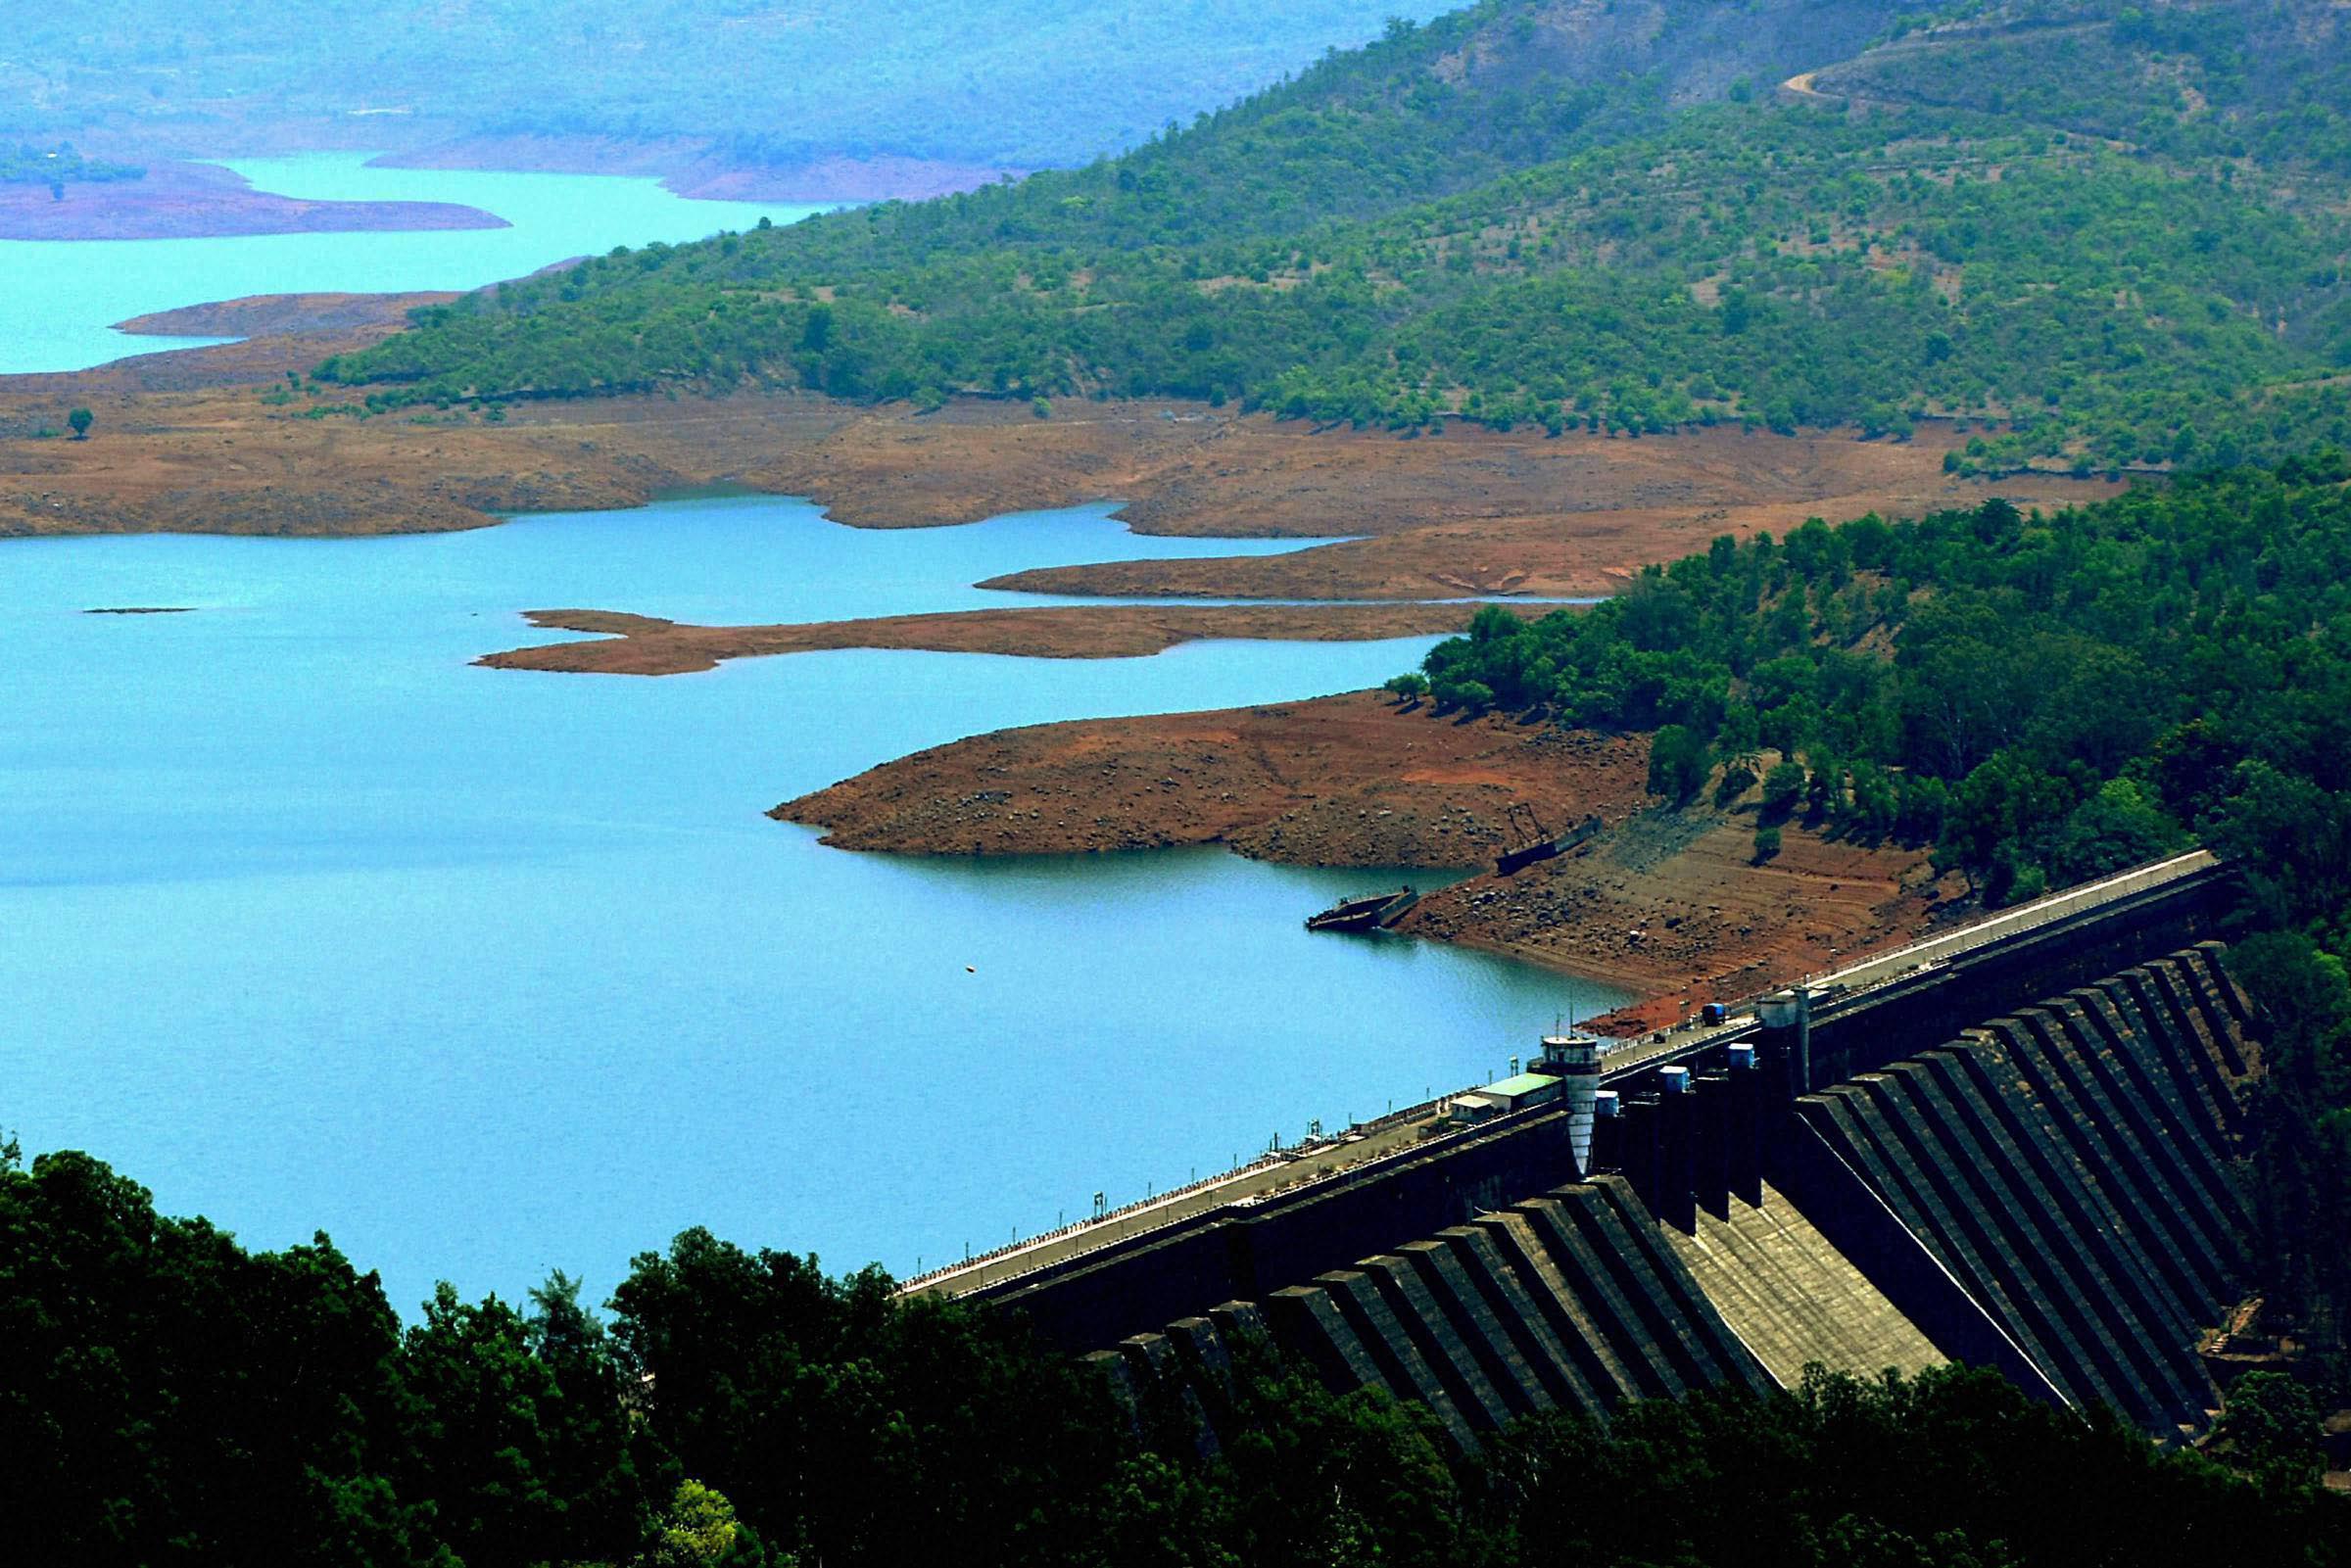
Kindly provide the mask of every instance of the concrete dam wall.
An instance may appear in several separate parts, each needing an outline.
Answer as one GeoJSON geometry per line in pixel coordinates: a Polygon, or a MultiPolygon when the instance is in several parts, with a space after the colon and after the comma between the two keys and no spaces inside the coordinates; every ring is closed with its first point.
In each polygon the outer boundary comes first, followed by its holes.
{"type": "MultiPolygon", "coordinates": [[[[2195,1342],[2237,1300],[2246,1217],[2233,1180],[2240,1079],[2259,1063],[2254,1014],[2206,942],[2037,1001],[1812,1093],[1799,1093],[1791,1061],[1772,1044],[1631,1100],[1594,1142],[1590,1174],[1561,1169],[1561,1116],[1500,1129],[1463,1173],[1480,1195],[1462,1222],[1369,1238],[1379,1218],[1408,1219],[1434,1201],[1432,1168],[1370,1178],[1403,1183],[1384,1203],[1347,1194],[1299,1203],[1264,1219],[1290,1228],[1280,1252],[1313,1263],[1312,1275],[1227,1293],[1239,1248],[1228,1225],[1167,1238],[1195,1252],[1193,1311],[1089,1355],[1137,1412],[1174,1398],[1205,1446],[1218,1444],[1209,1391],[1231,1375],[1234,1336],[1260,1336],[1337,1392],[1374,1386],[1428,1406],[1463,1449],[1515,1415],[1561,1407],[1601,1416],[1625,1401],[1715,1385],[1793,1386],[1810,1363],[1865,1375],[1954,1360],[1996,1367],[2049,1403],[2110,1405],[2160,1442],[2200,1433],[2218,1402],[2195,1342]]],[[[1158,1273],[1107,1259],[1093,1279],[1046,1281],[1007,1299],[1080,1304],[1057,1323],[1066,1334],[1094,1310],[1116,1315],[1105,1282],[1158,1273]]]]}

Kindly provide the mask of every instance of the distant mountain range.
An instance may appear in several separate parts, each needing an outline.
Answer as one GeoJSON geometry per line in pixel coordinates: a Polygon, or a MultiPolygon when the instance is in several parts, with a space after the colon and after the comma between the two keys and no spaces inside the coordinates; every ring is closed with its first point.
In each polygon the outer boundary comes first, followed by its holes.
{"type": "Polygon", "coordinates": [[[1305,67],[1325,49],[1375,38],[1391,15],[1419,21],[1442,9],[1440,0],[241,0],[238,5],[127,0],[102,8],[25,7],[0,38],[0,138],[70,136],[186,157],[332,143],[403,150],[459,137],[564,137],[696,145],[738,165],[798,165],[845,156],[1025,167],[1086,162],[1305,67]]]}

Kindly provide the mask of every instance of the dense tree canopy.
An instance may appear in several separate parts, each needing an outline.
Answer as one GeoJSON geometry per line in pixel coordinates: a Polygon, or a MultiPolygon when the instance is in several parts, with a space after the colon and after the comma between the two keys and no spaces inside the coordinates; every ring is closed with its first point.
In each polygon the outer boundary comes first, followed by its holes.
{"type": "Polygon", "coordinates": [[[2351,1560],[2351,1506],[2309,1484],[2308,1402],[2257,1387],[2227,1433],[2250,1477],[2193,1455],[2163,1455],[2119,1422],[2037,1405],[1994,1375],[1951,1369],[1874,1384],[1825,1376],[1772,1399],[1718,1394],[1625,1408],[1607,1429],[1567,1416],[1521,1423],[1473,1461],[1451,1456],[1430,1414],[1369,1391],[1340,1398],[1245,1342],[1238,1382],[1189,1390],[1236,1441],[1204,1458],[1176,1386],[1146,1392],[1139,1431],[1073,1362],[1033,1349],[1007,1317],[900,1299],[877,1272],[827,1279],[808,1259],[740,1250],[696,1230],[638,1259],[603,1329],[558,1275],[523,1314],[494,1299],[467,1305],[445,1287],[403,1334],[378,1289],[327,1244],[252,1255],[204,1222],[158,1217],[145,1191],[82,1155],[51,1154],[18,1169],[12,1147],[0,1162],[0,1461],[11,1481],[10,1549],[24,1561],[62,1564],[641,1565],[645,1568],[1012,1562],[1089,1568],[1337,1562],[1598,1568],[1677,1562],[1864,1568],[1937,1565],[2326,1568],[2351,1560]]]}

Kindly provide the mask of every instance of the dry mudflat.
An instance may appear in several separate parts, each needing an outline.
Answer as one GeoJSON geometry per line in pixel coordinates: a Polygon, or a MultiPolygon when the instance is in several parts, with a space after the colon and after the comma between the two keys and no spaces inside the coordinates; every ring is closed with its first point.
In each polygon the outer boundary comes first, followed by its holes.
{"type": "Polygon", "coordinates": [[[913,754],[774,809],[777,817],[825,827],[828,842],[847,848],[924,854],[1034,854],[1223,843],[1255,857],[1300,864],[1460,867],[1481,863],[1506,841],[1508,808],[1525,801],[1562,824],[1594,813],[1618,821],[1643,807],[1648,742],[1639,736],[1600,736],[1489,717],[1463,723],[1401,710],[1383,695],[1367,692],[1266,707],[1027,727],[983,735],[913,754]]]}
{"type": "Polygon", "coordinates": [[[790,163],[746,167],[719,154],[707,142],[689,137],[645,140],[573,134],[475,132],[431,141],[375,160],[385,166],[417,168],[504,169],[655,177],[678,194],[696,199],[817,203],[921,200],[967,190],[1029,172],[1021,168],[881,154],[865,157],[832,155],[790,163]]]}
{"type": "MultiPolygon", "coordinates": [[[[1456,429],[1413,441],[1173,404],[1066,404],[1042,421],[1022,404],[972,400],[927,416],[785,393],[522,404],[496,425],[462,411],[408,410],[360,418],[339,390],[272,405],[263,396],[332,354],[378,340],[433,296],[309,296],[175,313],[178,331],[244,325],[270,333],[239,344],[141,357],[76,375],[0,378],[0,533],[183,531],[334,536],[488,526],[504,510],[637,505],[664,490],[723,481],[814,499],[851,527],[936,526],[1021,509],[1117,499],[1138,532],[1206,537],[1354,538],[1285,556],[1114,563],[1021,574],[1002,586],[1065,593],[1267,598],[1419,598],[1504,593],[1562,595],[1607,593],[1645,562],[1674,557],[1721,533],[1785,527],[1811,514],[1905,513],[1981,499],[1988,487],[1942,474],[1947,433],[1902,445],[1723,429],[1644,441],[1456,429]],[[88,443],[31,440],[77,404],[99,415],[88,443]]],[[[2019,499],[2056,501],[2101,494],[2097,484],[2030,476],[1997,487],[2019,499]]]]}

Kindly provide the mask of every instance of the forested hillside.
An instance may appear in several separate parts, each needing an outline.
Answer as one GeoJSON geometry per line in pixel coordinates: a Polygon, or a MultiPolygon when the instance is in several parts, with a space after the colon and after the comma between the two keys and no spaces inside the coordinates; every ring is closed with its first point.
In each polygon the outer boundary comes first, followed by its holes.
{"type": "MultiPolygon", "coordinates": [[[[2036,118],[2035,107],[1779,101],[1779,72],[1835,59],[1883,19],[1832,6],[1667,4],[1646,48],[1551,0],[1492,0],[1362,51],[1112,162],[924,205],[892,205],[695,246],[621,254],[424,314],[419,329],[323,369],[327,379],[379,384],[378,403],[784,382],[864,399],[1176,395],[1269,408],[1288,417],[1419,428],[1449,417],[1644,434],[1729,419],[1775,427],[1850,425],[1898,437],[1930,415],[1977,427],[1956,466],[2119,468],[2230,461],[2350,435],[2351,313],[2343,194],[2322,149],[2290,128],[2335,111],[2240,92],[2224,145],[2177,136],[2144,147],[2111,135],[2128,116],[2036,118]]],[[[2142,97],[2175,91],[2141,26],[2117,23],[2086,35],[2136,62],[2142,97]]],[[[1818,81],[1865,78],[1879,95],[1935,33],[1907,36],[1818,81]]],[[[2329,29],[2283,74],[2316,93],[2351,42],[2329,29]]]]}
{"type": "Polygon", "coordinates": [[[986,5],[909,0],[884,6],[818,0],[265,0],[231,5],[130,0],[99,8],[17,7],[0,46],[0,135],[123,137],[188,154],[219,153],[226,128],[260,120],[344,121],[404,147],[420,134],[513,133],[652,140],[693,137],[742,165],[787,164],[833,155],[892,155],[1016,167],[1079,163],[1133,144],[1168,122],[1264,86],[1323,52],[1375,37],[1391,14],[1420,20],[1443,8],[1443,0],[1293,0],[1271,7],[1227,0],[991,0],[986,5]]]}

